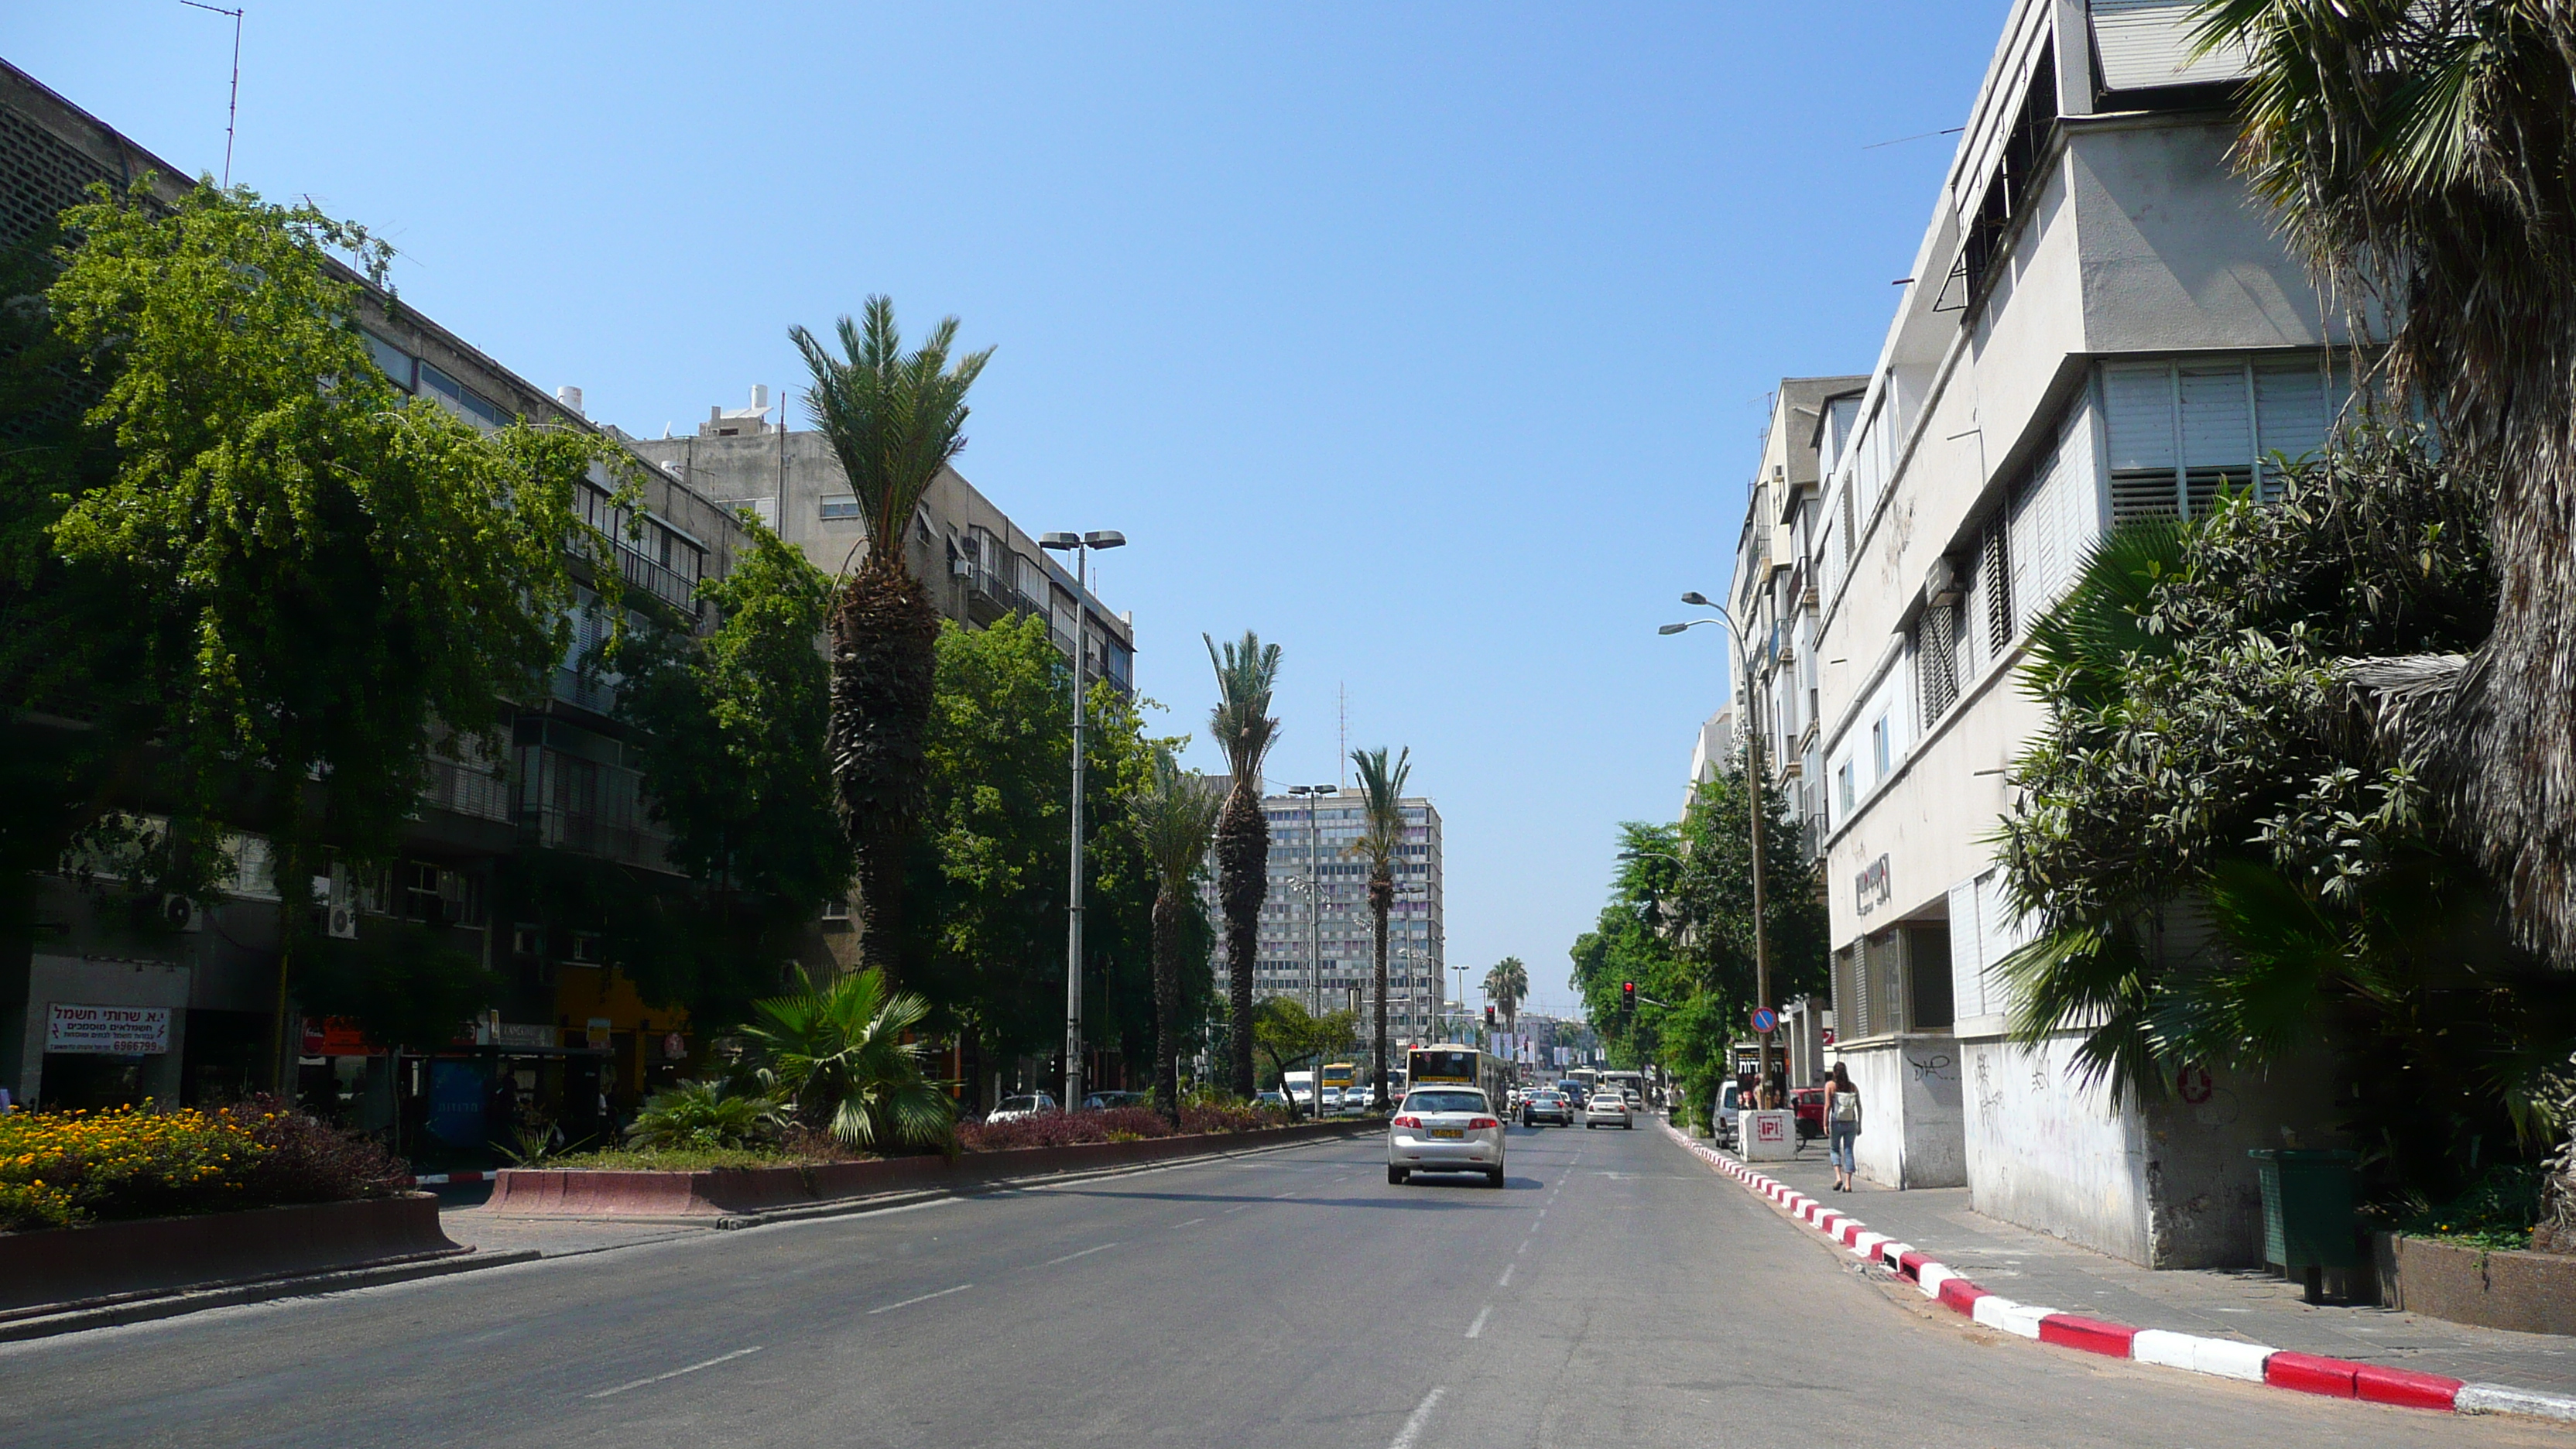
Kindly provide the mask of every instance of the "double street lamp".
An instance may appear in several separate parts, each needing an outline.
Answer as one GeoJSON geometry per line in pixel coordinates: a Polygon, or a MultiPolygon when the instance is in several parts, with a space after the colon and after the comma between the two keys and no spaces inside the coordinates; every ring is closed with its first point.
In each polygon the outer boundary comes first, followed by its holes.
{"type": "MultiPolygon", "coordinates": [[[[1765,909],[1765,874],[1762,733],[1752,718],[1754,699],[1751,655],[1738,622],[1696,590],[1681,595],[1682,603],[1712,611],[1709,617],[1659,626],[1659,635],[1676,635],[1700,624],[1719,623],[1729,633],[1742,685],[1744,717],[1738,721],[1747,745],[1746,774],[1750,804],[1750,829],[1757,1009],[1769,1009],[1771,1002],[1767,957],[1767,925],[1765,909]]],[[[1757,1032],[1759,1047],[1759,1081],[1766,1089],[1772,1075],[1772,1033],[1757,1032]]]]}
{"type": "Polygon", "coordinates": [[[1077,561],[1071,681],[1072,703],[1072,748],[1069,911],[1066,980],[1066,1027],[1064,1053],[1064,1112],[1078,1111],[1082,1101],[1083,999],[1084,826],[1085,622],[1088,606],[1087,562],[1090,551],[1123,547],[1127,541],[1118,531],[1094,531],[1086,533],[1050,532],[1038,539],[1041,549],[1071,552],[1077,561]]]}
{"type": "MultiPolygon", "coordinates": [[[[1323,1012],[1320,953],[1320,927],[1325,897],[1318,876],[1320,834],[1316,806],[1321,799],[1339,794],[1339,785],[1297,785],[1289,787],[1287,793],[1306,802],[1309,866],[1304,893],[1307,897],[1310,920],[1309,987],[1309,1010],[1312,1017],[1320,1018],[1323,1012]]],[[[1322,1053],[1318,1050],[1312,1084],[1314,1109],[1320,1116],[1322,1053]]],[[[1289,1097],[1293,1115],[1294,1099],[1291,1091],[1289,1097]]]]}

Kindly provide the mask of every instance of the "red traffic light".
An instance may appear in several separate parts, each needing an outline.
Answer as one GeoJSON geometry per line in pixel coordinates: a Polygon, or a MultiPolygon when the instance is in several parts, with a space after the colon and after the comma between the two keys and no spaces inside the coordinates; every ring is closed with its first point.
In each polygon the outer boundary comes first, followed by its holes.
{"type": "Polygon", "coordinates": [[[1633,1009],[1636,1001],[1636,987],[1633,981],[1623,982],[1622,989],[1622,1006],[1633,1009]]]}
{"type": "Polygon", "coordinates": [[[1487,1004],[1484,1008],[1485,1023],[1489,1027],[1494,1026],[1496,1019],[1496,1008],[1491,1004],[1487,1004]]]}

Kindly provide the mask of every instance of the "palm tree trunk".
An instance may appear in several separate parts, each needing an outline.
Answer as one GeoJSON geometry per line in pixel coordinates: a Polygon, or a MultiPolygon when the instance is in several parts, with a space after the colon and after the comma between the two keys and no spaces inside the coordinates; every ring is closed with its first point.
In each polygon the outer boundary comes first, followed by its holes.
{"type": "Polygon", "coordinates": [[[1179,977],[1183,915],[1182,903],[1167,891],[1158,894],[1151,913],[1151,949],[1155,1014],[1155,1084],[1165,1117],[1177,1128],[1181,1119],[1177,1070],[1176,1018],[1179,1008],[1179,977]]]}
{"type": "Polygon", "coordinates": [[[1254,1047],[1252,1027],[1260,910],[1267,894],[1268,829],[1258,794],[1258,782],[1235,778],[1219,819],[1216,837],[1219,877],[1220,910],[1223,915],[1232,1024],[1231,1045],[1233,1091],[1248,1099],[1254,1091],[1254,1047]]]}
{"type": "Polygon", "coordinates": [[[1382,866],[1372,872],[1369,884],[1369,897],[1373,915],[1374,977],[1374,1016],[1372,1034],[1372,1051],[1374,1086],[1372,1100],[1374,1109],[1383,1110],[1388,1106],[1387,1081],[1387,1014],[1389,1002],[1388,961],[1388,928],[1393,896],[1392,876],[1382,866]]]}
{"type": "MultiPolygon", "coordinates": [[[[838,812],[855,854],[856,880],[852,912],[862,967],[877,968],[894,977],[901,921],[904,857],[914,828],[923,778],[925,741],[932,700],[939,616],[919,580],[872,560],[840,588],[831,622],[832,646],[830,756],[838,812]]],[[[899,558],[900,540],[890,551],[899,558]]]]}

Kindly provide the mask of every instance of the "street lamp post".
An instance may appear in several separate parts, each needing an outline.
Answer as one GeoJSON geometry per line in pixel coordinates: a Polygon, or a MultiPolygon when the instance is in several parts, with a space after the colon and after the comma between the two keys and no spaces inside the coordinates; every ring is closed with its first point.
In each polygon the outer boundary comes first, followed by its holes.
{"type": "MultiPolygon", "coordinates": [[[[1724,625],[1733,644],[1744,701],[1744,718],[1740,721],[1747,747],[1746,772],[1749,798],[1757,1009],[1769,1009],[1771,1001],[1767,956],[1766,884],[1765,875],[1762,734],[1752,717],[1754,704],[1750,654],[1742,628],[1732,617],[1695,590],[1681,596],[1684,604],[1713,610],[1711,617],[1660,626],[1658,634],[1675,635],[1699,624],[1714,622],[1724,625]]],[[[1772,1068],[1772,1032],[1759,1032],[1759,1090],[1767,1089],[1772,1068]]]]}
{"type": "Polygon", "coordinates": [[[1082,1099],[1083,920],[1085,891],[1083,821],[1085,701],[1084,618],[1088,600],[1087,561],[1089,552],[1125,546],[1123,534],[1116,531],[1094,531],[1086,533],[1050,532],[1038,540],[1043,549],[1072,552],[1076,560],[1077,588],[1075,592],[1072,673],[1072,771],[1070,825],[1070,855],[1063,1111],[1078,1110],[1082,1099]]]}
{"type": "MultiPolygon", "coordinates": [[[[1316,803],[1320,798],[1339,794],[1339,785],[1303,785],[1289,787],[1288,794],[1305,799],[1308,807],[1309,872],[1306,883],[1310,920],[1309,989],[1310,1017],[1321,1018],[1320,925],[1324,898],[1319,879],[1319,831],[1316,803]]],[[[1315,1110],[1320,1116],[1322,1055],[1319,1050],[1316,1058],[1311,1090],[1315,1110]]],[[[1291,1091],[1289,1097],[1293,1114],[1294,1100],[1291,1091]]]]}

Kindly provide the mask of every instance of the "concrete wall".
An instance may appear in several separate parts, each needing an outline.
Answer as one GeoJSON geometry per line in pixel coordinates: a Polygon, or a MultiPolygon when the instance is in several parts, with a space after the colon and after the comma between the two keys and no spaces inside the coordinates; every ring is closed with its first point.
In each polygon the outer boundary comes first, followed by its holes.
{"type": "Polygon", "coordinates": [[[2330,1076],[2321,1066],[2288,1068],[2260,1078],[2225,1072],[2177,1084],[2177,1093],[2155,1103],[2112,1105],[2106,1089],[2078,1086],[2072,1058],[2081,1038],[2070,1032],[2028,1050],[1991,1036],[1961,1043],[1967,1067],[1969,1179],[1974,1210],[2153,1268],[2252,1267],[2261,1262],[2262,1228],[2259,1183],[2248,1148],[2283,1146],[2285,1126],[2303,1146],[2329,1145],[2330,1076]]]}
{"type": "Polygon", "coordinates": [[[1860,1175],[1880,1185],[1901,1188],[1963,1186],[1968,1180],[1963,1138],[1962,1082],[1956,1042],[1945,1033],[1897,1036],[1842,1050],[1841,1058],[1860,1093],[1864,1111],[1863,1129],[1854,1146],[1860,1175]]]}

